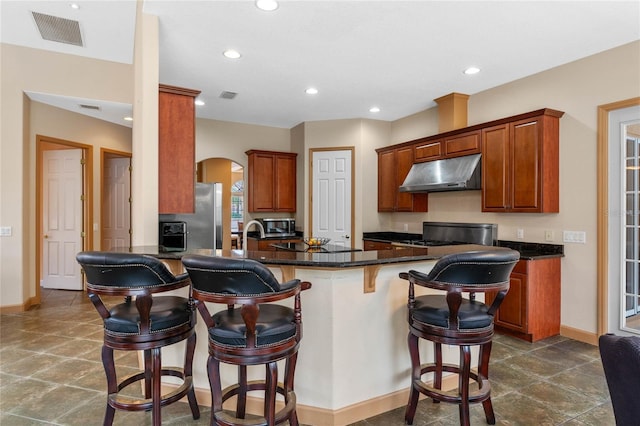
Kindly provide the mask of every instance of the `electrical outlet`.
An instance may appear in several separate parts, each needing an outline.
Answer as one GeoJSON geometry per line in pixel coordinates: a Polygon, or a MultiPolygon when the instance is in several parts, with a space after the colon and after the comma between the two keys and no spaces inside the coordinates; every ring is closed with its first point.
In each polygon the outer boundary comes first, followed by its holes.
{"type": "Polygon", "coordinates": [[[406,224],[403,224],[403,230],[404,232],[408,232],[408,224],[404,223],[406,224]]]}
{"type": "Polygon", "coordinates": [[[551,230],[545,230],[545,241],[547,241],[549,242],[554,240],[554,232],[551,230]]]}
{"type": "Polygon", "coordinates": [[[524,239],[524,230],[518,227],[516,235],[518,239],[524,239]]]}

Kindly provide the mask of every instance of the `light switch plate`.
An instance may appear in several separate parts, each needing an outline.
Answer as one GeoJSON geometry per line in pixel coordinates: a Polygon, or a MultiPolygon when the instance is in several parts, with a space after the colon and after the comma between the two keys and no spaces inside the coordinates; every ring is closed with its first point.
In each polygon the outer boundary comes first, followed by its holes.
{"type": "Polygon", "coordinates": [[[576,243],[585,244],[586,242],[586,232],[584,231],[563,231],[563,242],[570,243],[576,243]]]}
{"type": "Polygon", "coordinates": [[[12,234],[12,227],[10,226],[3,226],[1,227],[0,228],[0,236],[11,236],[12,234]]]}

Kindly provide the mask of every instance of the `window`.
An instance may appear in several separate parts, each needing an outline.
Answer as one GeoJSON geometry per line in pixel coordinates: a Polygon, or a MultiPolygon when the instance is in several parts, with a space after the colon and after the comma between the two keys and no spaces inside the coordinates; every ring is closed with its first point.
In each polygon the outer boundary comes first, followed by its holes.
{"type": "Polygon", "coordinates": [[[243,222],[243,213],[244,209],[243,204],[243,180],[240,180],[231,185],[231,230],[238,230],[238,222],[243,222]]]}
{"type": "Polygon", "coordinates": [[[624,252],[624,264],[623,271],[625,316],[629,318],[640,313],[640,291],[639,286],[640,264],[640,167],[640,137],[627,133],[626,143],[623,151],[623,160],[625,170],[623,180],[623,195],[626,201],[624,220],[624,241],[625,245],[624,252]]]}

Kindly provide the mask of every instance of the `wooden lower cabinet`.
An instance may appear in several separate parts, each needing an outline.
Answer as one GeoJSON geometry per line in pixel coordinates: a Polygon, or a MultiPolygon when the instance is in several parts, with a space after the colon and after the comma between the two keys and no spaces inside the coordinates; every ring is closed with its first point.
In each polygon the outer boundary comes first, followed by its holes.
{"type": "MultiPolygon", "coordinates": [[[[560,257],[530,260],[520,260],[511,274],[510,288],[498,311],[494,321],[496,330],[521,338],[530,342],[534,342],[560,333],[561,285],[560,257]]],[[[486,303],[491,304],[495,298],[496,292],[487,292],[486,297],[486,303]]]]}
{"type": "Polygon", "coordinates": [[[276,251],[277,249],[270,245],[274,244],[293,243],[302,243],[302,238],[293,238],[280,239],[267,239],[247,238],[247,251],[276,251]]]}
{"type": "Polygon", "coordinates": [[[364,251],[377,250],[389,250],[394,248],[394,246],[389,242],[374,241],[368,240],[363,240],[363,247],[364,251]]]}

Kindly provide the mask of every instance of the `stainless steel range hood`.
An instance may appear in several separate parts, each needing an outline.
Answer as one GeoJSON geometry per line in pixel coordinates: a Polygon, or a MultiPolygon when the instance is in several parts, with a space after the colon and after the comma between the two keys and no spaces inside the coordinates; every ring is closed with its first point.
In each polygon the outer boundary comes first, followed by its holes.
{"type": "Polygon", "coordinates": [[[400,188],[400,192],[438,192],[462,190],[475,190],[481,188],[480,160],[482,154],[476,154],[465,156],[413,164],[404,182],[400,188]]]}

